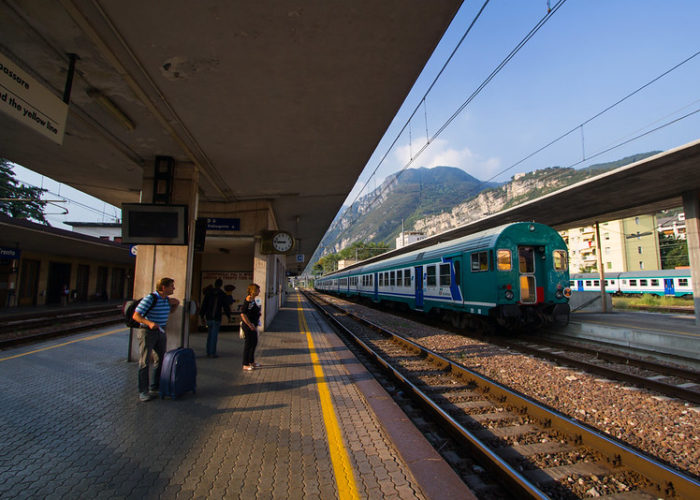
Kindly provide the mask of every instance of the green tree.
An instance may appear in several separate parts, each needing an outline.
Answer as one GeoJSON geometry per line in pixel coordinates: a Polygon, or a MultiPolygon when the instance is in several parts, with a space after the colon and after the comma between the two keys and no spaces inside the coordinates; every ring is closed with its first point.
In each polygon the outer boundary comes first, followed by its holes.
{"type": "Polygon", "coordinates": [[[662,269],[673,269],[682,266],[689,266],[689,261],[687,244],[686,240],[664,235],[660,233],[659,236],[659,243],[662,269]]]}
{"type": "Polygon", "coordinates": [[[40,199],[42,194],[48,190],[24,185],[15,179],[15,175],[10,162],[3,158],[0,158],[0,213],[5,214],[14,218],[32,220],[48,225],[48,222],[45,217],[44,210],[47,202],[40,199]]]}
{"type": "Polygon", "coordinates": [[[339,252],[328,254],[320,258],[312,268],[312,274],[325,274],[337,270],[338,261],[343,260],[356,260],[361,261],[373,257],[392,249],[387,243],[367,243],[363,241],[357,241],[339,252]]]}

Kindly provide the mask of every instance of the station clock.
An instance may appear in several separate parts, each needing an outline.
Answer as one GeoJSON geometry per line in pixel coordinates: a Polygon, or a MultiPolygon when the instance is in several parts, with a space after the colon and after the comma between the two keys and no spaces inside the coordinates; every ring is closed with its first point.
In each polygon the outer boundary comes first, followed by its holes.
{"type": "Polygon", "coordinates": [[[286,253],[291,250],[294,245],[294,241],[292,235],[285,231],[278,231],[273,234],[272,239],[272,243],[273,249],[277,252],[282,253],[286,253]]]}

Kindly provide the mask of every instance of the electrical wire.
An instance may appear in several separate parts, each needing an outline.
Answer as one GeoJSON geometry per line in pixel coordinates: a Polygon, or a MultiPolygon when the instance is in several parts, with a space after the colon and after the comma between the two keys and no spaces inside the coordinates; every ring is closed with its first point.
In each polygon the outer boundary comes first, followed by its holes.
{"type": "MultiPolygon", "coordinates": [[[[648,87],[692,60],[699,55],[700,51],[698,51],[673,66],[605,108],[549,142],[508,167],[500,171],[488,179],[483,181],[472,191],[475,195],[480,191],[482,186],[492,181],[504,173],[514,168],[578,130],[582,127],[611,110],[648,87]]],[[[667,122],[657,127],[610,146],[568,166],[569,169],[588,161],[652,133],[662,129],[697,113],[700,109],[697,109],[691,112],[667,122]]],[[[374,199],[369,202],[369,207],[378,198],[397,180],[399,175],[423,152],[424,146],[411,160],[382,190],[374,199]]],[[[565,168],[560,172],[556,172],[541,179],[552,181],[571,172],[565,168]]],[[[697,100],[683,107],[685,108],[697,102],[697,100]]],[[[456,116],[459,112],[455,112],[451,118],[456,116]]],[[[665,116],[674,115],[677,111],[665,116]]],[[[468,104],[470,98],[462,106],[468,104]]],[[[447,126],[443,125],[442,130],[447,126]]],[[[644,127],[636,130],[643,130],[644,127]]]]}
{"type": "MultiPolygon", "coordinates": [[[[380,192],[369,202],[369,206],[382,196],[385,191],[393,184],[404,171],[410,167],[413,163],[433,141],[439,137],[442,133],[452,122],[514,57],[567,0],[559,0],[547,13],[497,66],[489,75],[454,113],[448,118],[438,130],[404,166],[392,179],[392,181],[380,187],[380,192]]],[[[424,96],[420,101],[385,153],[372,173],[350,205],[352,207],[357,201],[367,185],[377,172],[407,127],[413,117],[424,101],[456,51],[464,40],[488,4],[488,0],[483,5],[464,34],[424,96]]],[[[356,218],[347,225],[351,227],[356,218]]]]}

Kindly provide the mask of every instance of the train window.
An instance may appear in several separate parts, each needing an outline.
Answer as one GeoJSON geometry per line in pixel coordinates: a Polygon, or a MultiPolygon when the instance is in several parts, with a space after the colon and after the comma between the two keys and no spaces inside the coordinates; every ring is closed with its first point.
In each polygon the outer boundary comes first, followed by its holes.
{"type": "Polygon", "coordinates": [[[472,272],[488,271],[488,252],[476,252],[471,255],[471,260],[472,272]]]}
{"type": "Polygon", "coordinates": [[[592,281],[590,280],[586,280],[585,285],[586,286],[592,286],[592,281]]]}
{"type": "Polygon", "coordinates": [[[612,280],[610,281],[611,285],[615,285],[615,280],[612,280]]]}
{"type": "Polygon", "coordinates": [[[426,267],[426,274],[427,286],[436,286],[437,284],[436,273],[436,269],[434,265],[431,265],[426,267]]]}
{"type": "Polygon", "coordinates": [[[593,281],[594,286],[600,286],[600,280],[594,280],[594,283],[593,281]]]}
{"type": "Polygon", "coordinates": [[[390,274],[390,286],[394,287],[396,283],[395,276],[395,271],[391,271],[390,274]]]}
{"type": "Polygon", "coordinates": [[[679,278],[678,281],[678,286],[681,287],[687,287],[688,285],[688,279],[686,278],[679,278]]]}
{"type": "Polygon", "coordinates": [[[410,287],[411,285],[411,274],[410,270],[406,269],[405,271],[404,269],[404,286],[406,287],[410,287]]]}
{"type": "Polygon", "coordinates": [[[555,250],[553,253],[553,257],[554,269],[558,271],[564,271],[568,269],[567,255],[565,250],[555,250]]]}
{"type": "Polygon", "coordinates": [[[455,283],[457,286],[461,285],[461,268],[460,261],[458,260],[454,262],[455,278],[455,283]]]}
{"type": "Polygon", "coordinates": [[[384,283],[383,278],[383,273],[379,273],[378,275],[379,279],[378,280],[378,284],[380,287],[383,286],[384,283]]]}
{"type": "Polygon", "coordinates": [[[571,280],[570,281],[569,286],[572,287],[576,286],[575,285],[575,281],[571,280]]]}
{"type": "Polygon", "coordinates": [[[504,249],[499,249],[497,252],[497,263],[499,271],[510,271],[512,267],[511,258],[511,251],[504,249]]]}
{"type": "Polygon", "coordinates": [[[384,275],[384,284],[385,286],[389,286],[390,285],[389,276],[389,272],[385,272],[384,275]]]}
{"type": "Polygon", "coordinates": [[[531,303],[536,302],[536,297],[535,280],[533,276],[520,275],[521,302],[526,303],[531,303]]]}
{"type": "Polygon", "coordinates": [[[440,286],[451,286],[450,268],[450,264],[448,263],[446,264],[440,264],[440,286]]]}
{"type": "Polygon", "coordinates": [[[651,286],[659,286],[659,280],[657,279],[651,279],[651,286]]]}
{"type": "Polygon", "coordinates": [[[534,248],[530,247],[518,247],[519,265],[519,273],[534,273],[534,248]]]}
{"type": "Polygon", "coordinates": [[[648,286],[648,280],[644,279],[641,279],[640,282],[640,286],[648,286]]]}
{"type": "Polygon", "coordinates": [[[629,282],[629,286],[637,286],[637,280],[630,279],[629,282]]]}

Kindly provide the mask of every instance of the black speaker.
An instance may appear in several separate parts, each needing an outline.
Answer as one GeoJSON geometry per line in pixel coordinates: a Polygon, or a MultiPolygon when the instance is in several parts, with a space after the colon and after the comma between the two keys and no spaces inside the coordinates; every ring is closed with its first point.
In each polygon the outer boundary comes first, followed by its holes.
{"type": "Polygon", "coordinates": [[[197,218],[195,226],[194,245],[194,250],[200,252],[204,251],[207,227],[207,218],[197,218]]]}

